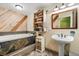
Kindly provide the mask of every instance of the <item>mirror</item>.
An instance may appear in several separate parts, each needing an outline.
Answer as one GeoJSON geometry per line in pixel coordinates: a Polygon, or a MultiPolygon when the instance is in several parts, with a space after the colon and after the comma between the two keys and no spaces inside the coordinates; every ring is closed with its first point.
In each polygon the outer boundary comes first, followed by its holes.
{"type": "Polygon", "coordinates": [[[77,29],[77,9],[71,9],[73,10],[69,10],[62,12],[52,14],[51,18],[52,22],[52,29],[77,29]]]}

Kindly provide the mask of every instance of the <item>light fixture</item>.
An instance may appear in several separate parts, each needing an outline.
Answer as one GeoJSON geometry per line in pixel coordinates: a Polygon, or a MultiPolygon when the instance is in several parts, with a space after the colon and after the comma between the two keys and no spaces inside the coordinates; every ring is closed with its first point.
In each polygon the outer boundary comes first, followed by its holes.
{"type": "Polygon", "coordinates": [[[23,8],[23,6],[19,5],[15,5],[16,9],[18,10],[22,10],[23,8]]]}
{"type": "Polygon", "coordinates": [[[56,4],[56,6],[53,10],[53,14],[55,14],[63,11],[70,10],[76,8],[78,8],[78,4],[72,3],[68,4],[70,3],[66,4],[62,3],[62,6],[58,8],[56,4]],[[69,6],[70,6],[70,7],[69,8],[69,6]],[[56,12],[55,13],[55,11],[56,11],[56,12]]]}
{"type": "Polygon", "coordinates": [[[62,5],[60,8],[62,9],[66,7],[66,6],[63,2],[62,5]]]}
{"type": "Polygon", "coordinates": [[[56,4],[56,8],[55,6],[54,11],[60,10],[59,9],[56,4]]]}
{"type": "Polygon", "coordinates": [[[74,3],[69,3],[68,6],[72,6],[76,4],[74,3]]]}

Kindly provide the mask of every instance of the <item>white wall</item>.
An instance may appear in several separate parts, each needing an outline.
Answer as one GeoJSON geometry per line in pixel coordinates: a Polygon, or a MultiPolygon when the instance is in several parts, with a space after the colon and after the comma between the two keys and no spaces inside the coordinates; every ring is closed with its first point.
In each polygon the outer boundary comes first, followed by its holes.
{"type": "Polygon", "coordinates": [[[33,13],[29,15],[28,14],[27,23],[27,31],[33,31],[34,30],[33,25],[34,20],[33,22],[34,18],[34,17],[33,13]]]}
{"type": "MultiPolygon", "coordinates": [[[[51,36],[56,33],[58,33],[69,34],[71,30],[76,31],[75,38],[73,39],[75,39],[73,43],[72,41],[70,48],[70,52],[71,52],[75,53],[79,55],[79,36],[78,38],[79,34],[79,21],[78,22],[78,29],[53,29],[48,32],[45,34],[46,40],[46,47],[53,50],[58,51],[58,43],[57,43],[51,39],[51,36]]],[[[48,16],[46,20],[48,20],[47,23],[48,21],[47,25],[50,29],[51,25],[51,15],[49,14],[47,14],[48,16]]],[[[79,7],[78,9],[78,17],[79,15],[79,7]]],[[[79,19],[79,17],[77,18],[79,19]]]]}

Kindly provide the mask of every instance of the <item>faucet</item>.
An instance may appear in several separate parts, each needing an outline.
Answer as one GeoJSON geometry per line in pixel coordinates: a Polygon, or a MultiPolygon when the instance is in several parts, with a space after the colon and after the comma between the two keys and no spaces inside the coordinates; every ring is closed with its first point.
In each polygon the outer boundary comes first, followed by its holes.
{"type": "Polygon", "coordinates": [[[63,35],[61,32],[61,37],[62,39],[63,35]]]}
{"type": "Polygon", "coordinates": [[[1,44],[0,47],[1,49],[1,44]]]}

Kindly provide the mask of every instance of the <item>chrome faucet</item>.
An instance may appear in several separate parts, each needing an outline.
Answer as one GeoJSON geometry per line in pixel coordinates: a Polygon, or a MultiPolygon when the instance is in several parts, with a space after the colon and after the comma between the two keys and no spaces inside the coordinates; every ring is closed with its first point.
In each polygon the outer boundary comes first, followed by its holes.
{"type": "Polygon", "coordinates": [[[61,32],[61,37],[62,39],[63,35],[61,32]]]}

